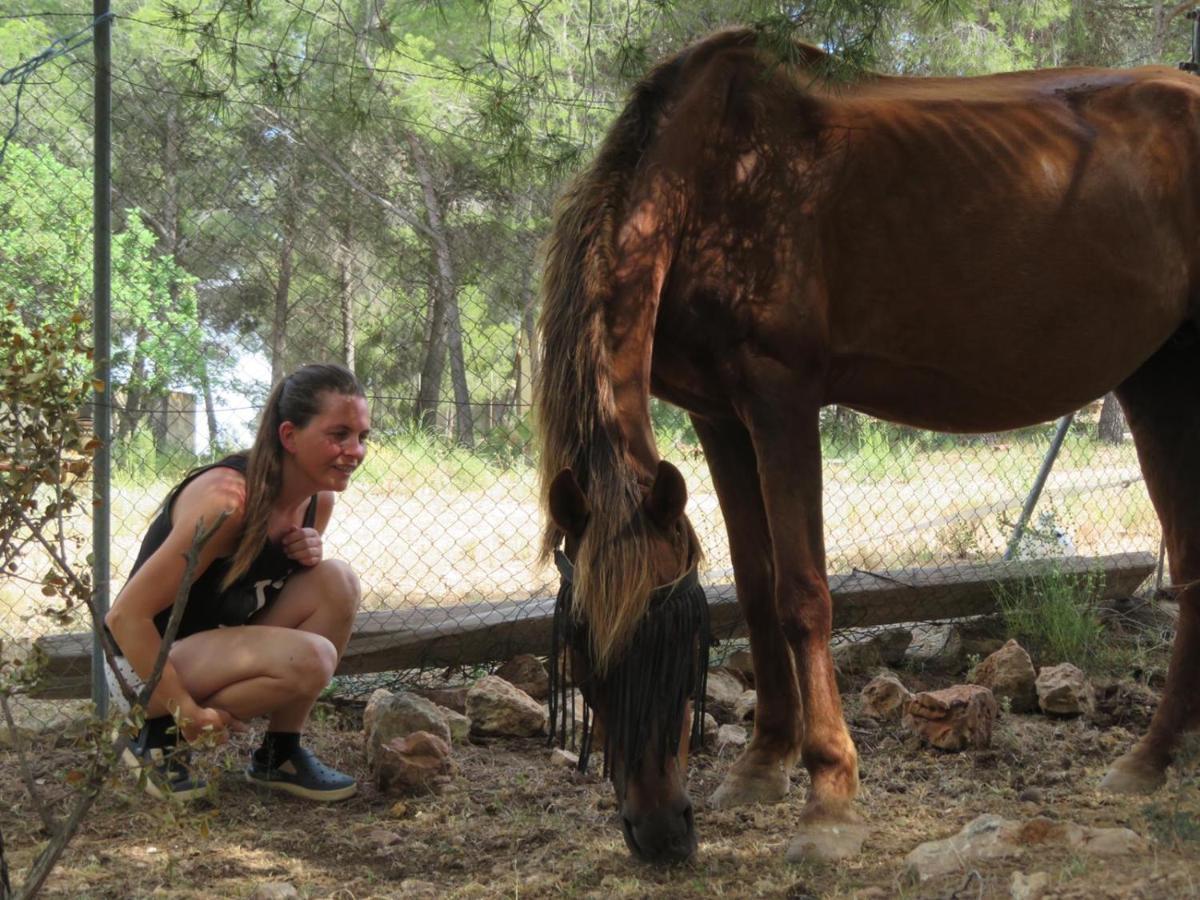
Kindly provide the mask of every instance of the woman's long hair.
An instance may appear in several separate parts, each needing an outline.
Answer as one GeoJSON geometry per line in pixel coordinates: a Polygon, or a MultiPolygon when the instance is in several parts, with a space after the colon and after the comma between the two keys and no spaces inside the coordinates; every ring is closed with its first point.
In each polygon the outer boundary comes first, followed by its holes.
{"type": "Polygon", "coordinates": [[[310,364],[302,366],[276,384],[270,394],[262,414],[254,443],[248,453],[242,536],[221,587],[227,589],[246,573],[266,543],[271,506],[281,490],[283,448],[279,436],[279,426],[288,420],[298,428],[303,428],[321,411],[324,393],[365,397],[363,388],[353,373],[337,364],[310,364]]]}

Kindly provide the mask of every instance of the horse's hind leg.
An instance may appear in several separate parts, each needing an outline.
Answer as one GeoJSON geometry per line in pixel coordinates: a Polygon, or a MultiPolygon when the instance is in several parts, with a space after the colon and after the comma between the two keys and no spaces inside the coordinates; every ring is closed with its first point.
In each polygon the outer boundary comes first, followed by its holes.
{"type": "Polygon", "coordinates": [[[1200,336],[1194,326],[1187,326],[1116,390],[1134,437],[1149,493],[1163,528],[1173,585],[1185,586],[1178,596],[1180,616],[1163,696],[1145,738],[1111,767],[1102,784],[1107,789],[1124,792],[1150,792],[1161,785],[1181,733],[1200,724],[1200,336]]]}
{"type": "Polygon", "coordinates": [[[791,656],[774,602],[771,542],[761,495],[754,449],[744,425],[734,419],[718,421],[692,417],[707,460],[726,523],[739,603],[748,624],[757,693],[753,737],[709,802],[718,807],[782,799],[789,789],[789,773],[800,752],[802,722],[799,690],[791,656]]]}

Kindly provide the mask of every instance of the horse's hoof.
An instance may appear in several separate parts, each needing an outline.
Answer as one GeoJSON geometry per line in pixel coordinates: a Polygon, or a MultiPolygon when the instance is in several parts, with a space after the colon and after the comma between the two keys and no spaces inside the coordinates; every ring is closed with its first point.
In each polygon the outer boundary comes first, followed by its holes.
{"type": "Polygon", "coordinates": [[[1165,772],[1161,770],[1131,758],[1128,755],[1117,760],[1110,768],[1100,784],[1100,788],[1113,793],[1126,794],[1150,794],[1162,787],[1166,780],[1165,772]]]}
{"type": "Polygon", "coordinates": [[[859,855],[870,830],[866,824],[840,823],[803,824],[801,831],[791,842],[786,852],[786,859],[790,862],[804,862],[809,861],[832,862],[859,855]]]}
{"type": "Polygon", "coordinates": [[[758,803],[773,803],[782,800],[790,789],[790,779],[782,767],[778,765],[772,768],[757,770],[753,776],[744,773],[730,772],[709,800],[709,807],[716,809],[726,809],[737,806],[758,803]]]}

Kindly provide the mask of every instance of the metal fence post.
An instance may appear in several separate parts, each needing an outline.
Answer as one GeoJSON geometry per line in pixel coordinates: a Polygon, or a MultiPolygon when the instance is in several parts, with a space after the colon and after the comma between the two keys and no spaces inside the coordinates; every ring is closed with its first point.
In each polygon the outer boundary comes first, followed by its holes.
{"type": "Polygon", "coordinates": [[[1005,552],[1003,560],[1011,560],[1020,541],[1061,448],[1074,416],[1074,412],[1060,418],[1056,431],[1033,485],[1030,490],[1005,552]]]}
{"type": "MultiPolygon", "coordinates": [[[[95,388],[93,418],[95,435],[99,443],[94,461],[93,478],[93,586],[96,608],[102,617],[109,608],[111,499],[111,368],[110,363],[111,293],[111,37],[110,0],[93,0],[93,10],[96,21],[94,32],[95,85],[94,92],[94,245],[93,290],[95,388]]],[[[108,696],[104,656],[97,633],[93,638],[92,661],[92,697],[97,716],[107,716],[108,696]]]]}

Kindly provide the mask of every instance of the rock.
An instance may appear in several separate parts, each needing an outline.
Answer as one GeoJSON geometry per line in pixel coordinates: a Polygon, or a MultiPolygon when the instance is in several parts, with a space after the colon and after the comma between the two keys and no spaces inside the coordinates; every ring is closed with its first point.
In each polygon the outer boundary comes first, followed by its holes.
{"type": "Polygon", "coordinates": [[[494,674],[524,691],[536,700],[543,701],[549,696],[549,676],[541,661],[533,655],[523,654],[512,658],[498,669],[494,674]]]}
{"type": "Polygon", "coordinates": [[[420,689],[414,691],[437,705],[447,708],[459,713],[465,714],[466,708],[466,696],[469,688],[461,688],[435,689],[420,689]]]}
{"type": "Polygon", "coordinates": [[[1071,716],[1094,713],[1095,701],[1093,688],[1082,671],[1070,663],[1063,663],[1055,666],[1042,667],[1037,676],[1036,689],[1039,706],[1046,714],[1062,716],[1071,716]]]}
{"type": "Polygon", "coordinates": [[[742,693],[735,705],[734,712],[736,718],[738,722],[749,723],[753,723],[755,714],[757,698],[756,691],[752,690],[747,690],[742,693]]]}
{"type": "Polygon", "coordinates": [[[570,769],[578,767],[579,761],[578,755],[569,751],[559,748],[554,748],[549,755],[550,761],[553,766],[570,769]]]}
{"type": "Polygon", "coordinates": [[[904,707],[914,697],[896,676],[890,673],[876,676],[864,687],[861,693],[863,712],[871,717],[882,720],[899,719],[904,707]]]}
{"type": "Polygon", "coordinates": [[[707,711],[704,715],[703,738],[703,745],[704,749],[713,749],[716,744],[720,725],[707,711]]]}
{"type": "Polygon", "coordinates": [[[1018,796],[1018,801],[1039,804],[1043,802],[1044,798],[1043,792],[1039,788],[1031,786],[1024,789],[1018,796]]]}
{"type": "Polygon", "coordinates": [[[707,703],[719,709],[723,708],[731,713],[746,688],[741,678],[731,671],[725,668],[718,668],[709,671],[707,679],[705,695],[707,703]]]}
{"type": "Polygon", "coordinates": [[[300,896],[295,887],[287,882],[269,882],[258,885],[250,896],[252,900],[289,900],[298,899],[300,896]]]}
{"type": "Polygon", "coordinates": [[[1040,871],[1027,875],[1021,872],[1014,872],[1011,879],[1010,892],[1011,900],[1041,900],[1050,888],[1050,877],[1048,873],[1040,871]]]}
{"type": "Polygon", "coordinates": [[[545,708],[525,692],[498,676],[486,676],[475,684],[467,693],[467,714],[471,721],[472,733],[487,736],[535,736],[545,732],[549,716],[545,708]]]}
{"type": "Polygon", "coordinates": [[[717,733],[716,750],[718,754],[728,751],[739,751],[746,746],[748,739],[747,730],[737,725],[721,725],[717,733]]]}
{"type": "Polygon", "coordinates": [[[911,630],[903,628],[889,628],[876,635],[874,639],[878,647],[881,658],[884,665],[893,666],[898,665],[903,662],[908,648],[912,644],[914,636],[911,630]]]}
{"type": "Polygon", "coordinates": [[[906,878],[918,884],[943,875],[968,870],[977,863],[988,860],[1015,858],[1032,848],[1064,848],[1094,855],[1107,856],[1146,853],[1149,846],[1146,841],[1130,830],[1122,828],[1093,828],[1039,817],[1023,822],[1007,820],[997,815],[985,814],[974,819],[953,836],[919,845],[906,856],[906,878]]]}
{"type": "Polygon", "coordinates": [[[825,862],[837,861],[858,855],[869,833],[868,826],[860,824],[814,824],[804,826],[800,834],[792,840],[786,852],[786,859],[790,862],[818,861],[825,862]]]}
{"type": "Polygon", "coordinates": [[[1010,640],[998,650],[990,655],[975,667],[969,678],[972,683],[988,687],[999,702],[1008,697],[1013,712],[1030,712],[1037,709],[1037,694],[1035,686],[1037,675],[1029,655],[1015,640],[1010,640]]]}
{"type": "MultiPolygon", "coordinates": [[[[556,741],[562,745],[564,749],[578,751],[583,735],[584,714],[587,708],[586,703],[581,692],[576,689],[571,691],[567,696],[565,702],[567,718],[565,732],[563,736],[563,712],[558,710],[556,722],[548,722],[548,727],[553,731],[556,741]]],[[[598,743],[594,735],[593,740],[593,747],[604,745],[601,737],[598,743]]],[[[593,729],[597,724],[594,716],[591,720],[593,729]]]]}
{"type": "Polygon", "coordinates": [[[439,736],[419,731],[402,738],[397,738],[379,747],[374,775],[377,786],[382,793],[396,793],[403,794],[439,792],[455,769],[449,743],[439,736]]]}
{"type": "Polygon", "coordinates": [[[941,626],[925,626],[914,629],[912,642],[905,654],[905,661],[914,668],[933,672],[956,673],[964,671],[966,658],[961,630],[955,624],[941,626]]]}
{"type": "Polygon", "coordinates": [[[905,704],[903,720],[905,726],[929,744],[942,750],[957,751],[970,747],[983,748],[990,745],[992,724],[998,713],[998,708],[994,697],[987,688],[977,685],[959,685],[944,690],[917,694],[905,704]]]}
{"type": "Polygon", "coordinates": [[[973,657],[984,658],[1000,649],[1006,642],[1007,638],[1005,622],[1001,616],[984,616],[958,623],[957,627],[962,646],[964,657],[973,657]]]}
{"type": "Polygon", "coordinates": [[[861,674],[882,666],[883,661],[879,646],[875,638],[864,641],[848,642],[841,643],[831,647],[831,651],[834,662],[838,669],[845,675],[861,674]]]}
{"type": "Polygon", "coordinates": [[[755,679],[751,652],[747,650],[738,650],[729,655],[725,660],[724,668],[738,675],[747,687],[753,688],[755,679]]]}
{"type": "Polygon", "coordinates": [[[709,671],[706,683],[706,708],[720,724],[735,724],[740,722],[736,711],[738,702],[747,689],[740,675],[730,669],[722,667],[709,671]]]}
{"type": "Polygon", "coordinates": [[[469,742],[469,736],[471,724],[469,717],[446,707],[438,706],[437,709],[448,728],[451,740],[455,744],[461,744],[469,742]]]}
{"type": "Polygon", "coordinates": [[[451,731],[437,706],[423,697],[405,692],[393,693],[384,689],[377,689],[369,698],[363,718],[365,740],[364,747],[368,769],[374,769],[379,748],[390,741],[421,731],[436,735],[448,744],[451,739],[451,731]]]}

